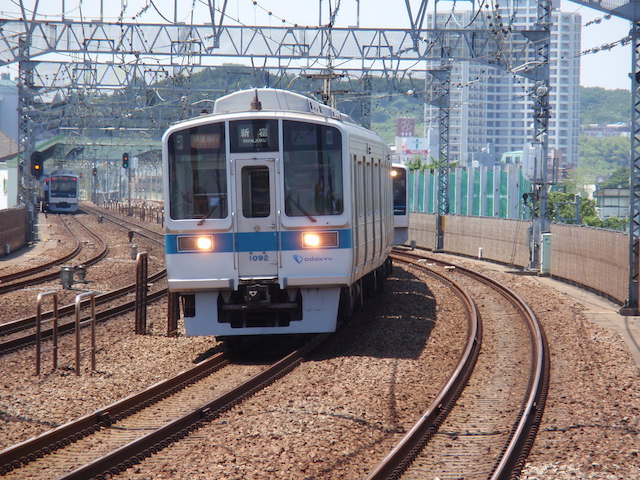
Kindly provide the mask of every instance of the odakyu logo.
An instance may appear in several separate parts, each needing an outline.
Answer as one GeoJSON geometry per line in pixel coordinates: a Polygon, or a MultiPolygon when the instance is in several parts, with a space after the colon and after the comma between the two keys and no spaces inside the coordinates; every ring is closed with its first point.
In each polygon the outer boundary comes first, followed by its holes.
{"type": "Polygon", "coordinates": [[[298,254],[294,255],[293,256],[294,260],[299,264],[301,264],[304,262],[325,262],[332,261],[332,257],[307,256],[297,255],[298,254]]]}

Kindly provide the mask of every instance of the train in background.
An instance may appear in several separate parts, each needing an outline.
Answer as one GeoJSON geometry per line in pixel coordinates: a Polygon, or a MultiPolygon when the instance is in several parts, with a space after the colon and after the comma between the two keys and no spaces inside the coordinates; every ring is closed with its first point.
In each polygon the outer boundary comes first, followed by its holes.
{"type": "Polygon", "coordinates": [[[163,137],[163,169],[166,222],[166,261],[169,290],[180,295],[187,335],[213,335],[223,338],[259,335],[334,332],[339,318],[346,317],[363,302],[364,295],[375,292],[392,269],[389,254],[393,245],[394,214],[391,151],[382,139],[333,108],[299,94],[283,90],[262,88],[236,92],[216,100],[213,113],[185,121],[168,128],[163,137]]]}
{"type": "Polygon", "coordinates": [[[409,195],[408,186],[409,170],[406,165],[399,163],[393,163],[391,173],[392,177],[394,225],[394,237],[393,244],[397,246],[407,244],[409,236],[409,195]]]}
{"type": "Polygon", "coordinates": [[[78,209],[79,181],[78,175],[67,173],[60,173],[58,174],[53,174],[45,179],[42,191],[42,211],[48,213],[76,213],[78,209]]]}

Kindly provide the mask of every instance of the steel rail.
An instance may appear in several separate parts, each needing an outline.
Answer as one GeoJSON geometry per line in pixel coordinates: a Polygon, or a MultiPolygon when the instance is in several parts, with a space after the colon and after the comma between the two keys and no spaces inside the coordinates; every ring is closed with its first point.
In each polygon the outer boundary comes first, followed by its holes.
{"type": "Polygon", "coordinates": [[[78,239],[70,230],[68,226],[64,221],[60,220],[60,223],[64,226],[75,241],[75,247],[73,251],[55,260],[36,266],[6,275],[0,276],[0,285],[4,284],[11,281],[31,275],[35,274],[64,262],[76,256],[81,250],[81,245],[78,239]]]}
{"type": "MultiPolygon", "coordinates": [[[[81,252],[82,248],[81,244],[77,236],[71,231],[69,227],[64,221],[60,220],[60,223],[66,228],[68,233],[75,241],[75,247],[73,251],[61,257],[45,263],[41,265],[33,267],[9,274],[0,277],[0,293],[4,293],[25,286],[42,281],[46,277],[50,274],[25,280],[19,283],[8,283],[20,279],[42,272],[67,261],[75,257],[81,252]]],[[[59,275],[56,271],[55,275],[59,275]]]]}
{"type": "Polygon", "coordinates": [[[25,441],[8,448],[0,452],[0,473],[5,474],[42,456],[50,453],[72,442],[91,434],[100,429],[107,427],[128,416],[182,389],[226,365],[228,360],[225,354],[220,353],[201,362],[189,369],[184,370],[173,377],[157,383],[138,393],[131,395],[104,408],[25,441]]]}
{"type": "MultiPolygon", "coordinates": [[[[55,279],[59,276],[59,272],[56,271],[9,284],[0,284],[0,294],[14,291],[27,286],[55,279]]],[[[84,225],[76,219],[74,218],[78,225],[80,226],[96,239],[102,246],[102,250],[98,254],[83,262],[83,264],[88,266],[93,265],[107,256],[109,249],[108,245],[97,235],[92,232],[84,225]]],[[[46,268],[50,268],[60,263],[60,259],[57,259],[52,262],[45,264],[46,268]]],[[[72,234],[78,244],[78,254],[81,249],[80,244],[76,236],[72,234]]],[[[77,255],[67,258],[68,259],[77,256],[77,255]]]]}
{"type": "MultiPolygon", "coordinates": [[[[0,337],[4,337],[31,328],[35,327],[36,315],[31,316],[0,324],[0,337]]],[[[31,344],[35,341],[35,334],[33,334],[2,342],[0,342],[0,355],[7,353],[31,344]]],[[[96,304],[100,305],[114,300],[135,291],[135,283],[133,283],[112,291],[96,296],[96,304]]],[[[98,313],[98,320],[102,321],[115,315],[129,311],[131,308],[131,302],[119,307],[98,313]]],[[[60,316],[72,315],[75,307],[72,303],[59,308],[58,312],[60,316]]],[[[164,269],[149,277],[148,282],[153,283],[160,280],[166,276],[166,270],[164,269]]],[[[166,288],[160,292],[156,292],[149,297],[150,301],[156,300],[166,294],[166,288]]],[[[53,335],[53,329],[49,328],[42,331],[43,338],[47,338],[53,335]]],[[[61,324],[59,330],[61,332],[73,330],[73,326],[61,324]]],[[[51,319],[54,311],[47,311],[42,314],[43,319],[51,319]]],[[[148,237],[150,240],[162,245],[159,240],[148,237]]],[[[81,225],[88,230],[87,226],[81,225]]]]}
{"type": "MultiPolygon", "coordinates": [[[[36,333],[31,333],[9,340],[4,341],[0,343],[0,356],[8,353],[35,343],[36,337],[36,333]]],[[[135,299],[110,308],[97,312],[96,316],[97,322],[102,322],[113,317],[135,310],[135,299]]],[[[167,295],[168,289],[164,288],[155,292],[148,294],[147,299],[147,303],[159,300],[167,295]]],[[[59,333],[73,332],[76,329],[73,321],[67,322],[60,322],[58,328],[59,333]]],[[[64,311],[66,316],[72,314],[75,310],[75,305],[70,304],[58,309],[59,314],[64,311]]],[[[43,329],[41,333],[42,339],[46,339],[53,336],[53,327],[47,329],[43,329]]],[[[27,321],[31,322],[27,328],[35,327],[35,316],[18,321],[27,324],[27,321]]],[[[96,297],[96,303],[103,303],[115,299],[115,296],[106,300],[102,299],[99,302],[98,299],[104,295],[109,295],[115,292],[111,292],[96,297]]],[[[128,285],[129,294],[134,287],[128,285]]],[[[88,305],[88,299],[83,303],[88,305]]],[[[85,326],[84,321],[80,325],[85,326]]],[[[47,312],[49,315],[53,312],[47,312]]],[[[15,333],[20,330],[14,330],[15,333]]],[[[123,296],[123,293],[118,296],[123,296]]]]}
{"type": "Polygon", "coordinates": [[[101,216],[111,222],[121,227],[125,227],[146,238],[162,245],[164,245],[164,233],[157,232],[154,230],[146,227],[137,223],[128,221],[127,219],[109,212],[105,212],[95,207],[88,206],[84,202],[80,208],[80,209],[86,213],[101,216]]]}
{"type": "Polygon", "coordinates": [[[448,286],[460,298],[467,313],[468,323],[466,345],[453,372],[436,398],[429,406],[426,411],[403,438],[373,471],[367,476],[367,480],[397,479],[401,476],[435,433],[451,410],[465,386],[475,366],[482,345],[482,323],[480,314],[474,301],[463,289],[446,277],[413,259],[409,260],[398,255],[392,255],[392,258],[420,268],[448,286]]]}
{"type": "MultiPolygon", "coordinates": [[[[321,334],[314,337],[310,342],[289,354],[240,385],[210,401],[151,432],[105,455],[62,476],[59,480],[105,478],[123,471],[188,434],[203,424],[216,418],[224,412],[263,389],[295,368],[307,354],[316,348],[328,338],[331,334],[321,334]]],[[[113,415],[109,409],[114,407],[108,407],[91,415],[88,434],[97,429],[92,423],[108,429],[113,415]]],[[[18,446],[12,448],[25,448],[22,459],[26,459],[24,453],[32,460],[37,452],[29,452],[29,448],[18,446]]],[[[63,442],[74,439],[73,434],[71,432],[58,442],[63,442]]],[[[41,450],[37,454],[47,453],[41,450]]],[[[1,459],[4,452],[0,452],[1,459]]]]}
{"type": "MultiPolygon", "coordinates": [[[[9,335],[35,326],[36,315],[27,317],[0,324],[0,337],[9,335]]],[[[118,298],[133,292],[135,288],[135,284],[130,284],[119,288],[96,296],[96,304],[103,304],[112,301],[118,298]]],[[[57,312],[61,315],[71,315],[74,311],[74,304],[69,304],[59,308],[57,312]]],[[[148,282],[153,283],[160,280],[166,276],[166,270],[163,269],[149,277],[148,282]]],[[[43,319],[48,319],[52,317],[52,309],[41,314],[43,319]]],[[[2,351],[2,347],[0,347],[0,352],[2,351]]]]}
{"type": "Polygon", "coordinates": [[[205,422],[212,420],[232,407],[266,387],[292,370],[302,361],[303,356],[316,348],[328,338],[331,334],[322,334],[317,336],[309,343],[293,352],[256,375],[244,383],[208,403],[148,434],[60,478],[59,480],[84,480],[102,475],[112,475],[123,471],[137,463],[143,458],[156,452],[173,442],[182,438],[205,422]]]}
{"type": "Polygon", "coordinates": [[[426,257],[402,251],[403,256],[426,259],[442,266],[453,266],[456,270],[481,282],[497,291],[520,312],[529,329],[532,347],[532,361],[529,381],[526,394],[519,413],[500,457],[497,461],[489,478],[495,480],[517,479],[529,454],[541,422],[548,393],[550,372],[550,358],[548,342],[544,331],[535,314],[521,297],[507,287],[492,279],[470,269],[431,257],[426,257]]]}

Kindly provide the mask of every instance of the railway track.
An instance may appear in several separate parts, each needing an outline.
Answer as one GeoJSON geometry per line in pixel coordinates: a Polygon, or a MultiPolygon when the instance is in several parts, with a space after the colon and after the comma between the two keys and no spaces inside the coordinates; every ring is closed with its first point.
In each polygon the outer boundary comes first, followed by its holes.
{"type": "MultiPolygon", "coordinates": [[[[479,442],[465,442],[475,435],[471,428],[459,422],[461,417],[476,418],[476,423],[485,423],[496,415],[497,401],[483,402],[470,402],[467,397],[480,395],[476,385],[487,380],[474,380],[473,365],[477,363],[476,369],[494,368],[486,358],[486,346],[480,354],[483,326],[474,304],[464,290],[469,288],[480,301],[483,318],[505,316],[502,303],[493,314],[486,307],[495,300],[487,300],[488,293],[470,288],[467,275],[474,274],[431,258],[426,259],[397,252],[394,260],[411,262],[415,268],[424,269],[428,264],[438,264],[431,273],[447,284],[464,283],[464,288],[457,287],[457,294],[469,312],[467,346],[446,386],[406,436],[366,478],[436,478],[508,478],[520,469],[528,452],[543,410],[548,380],[544,377],[548,370],[548,358],[544,358],[544,335],[535,324],[535,317],[525,305],[513,298],[518,316],[528,316],[529,332],[523,336],[533,339],[531,350],[526,352],[519,361],[525,359],[527,378],[520,382],[518,398],[522,401],[507,408],[514,411],[511,423],[506,423],[500,417],[499,435],[495,434],[499,427],[492,424],[489,434],[475,434],[479,442]],[[467,460],[457,465],[442,453],[449,451],[451,443],[460,443],[461,450],[456,455],[467,460]],[[447,464],[446,471],[433,470],[433,465],[447,464]],[[476,464],[482,464],[483,473],[477,473],[476,464]],[[471,410],[459,410],[464,407],[473,404],[471,410]],[[439,451],[434,456],[429,449],[439,451]],[[484,441],[492,436],[491,444],[484,441]]],[[[93,461],[82,456],[83,468],[70,467],[63,478],[87,478],[120,472],[184,435],[194,427],[176,428],[186,417],[214,419],[219,413],[209,415],[215,402],[210,402],[193,408],[178,421],[174,418],[164,417],[166,421],[162,428],[151,427],[146,423],[124,424],[119,417],[121,411],[134,412],[138,407],[111,405],[83,419],[91,424],[79,433],[64,429],[64,438],[53,442],[53,448],[82,437],[73,456],[79,457],[81,452],[93,450],[95,442],[103,446],[103,440],[96,441],[91,431],[96,429],[117,432],[154,428],[154,433],[135,441],[128,437],[125,443],[136,445],[137,453],[124,453],[119,449],[99,454],[93,461]]],[[[0,453],[0,464],[7,470],[14,469],[15,478],[31,478],[26,469],[42,467],[30,466],[30,460],[49,452],[52,447],[40,444],[29,448],[28,441],[0,453]]],[[[171,413],[171,408],[163,406],[158,410],[171,413]]],[[[509,314],[509,323],[514,323],[514,314],[509,314]]],[[[511,297],[511,292],[502,292],[504,298],[511,297]]],[[[152,404],[148,396],[142,403],[152,404]]],[[[203,392],[210,391],[211,387],[205,386],[203,392]]],[[[206,398],[199,393],[191,396],[206,398]]],[[[163,397],[155,391],[153,397],[163,397]]],[[[508,396],[515,396],[510,389],[508,396]]],[[[61,431],[62,426],[52,432],[61,431]]]]}
{"type": "MultiPolygon", "coordinates": [[[[36,340],[36,314],[0,324],[0,355],[20,349],[33,344],[36,340]]],[[[136,287],[135,282],[122,287],[96,296],[96,306],[107,305],[109,307],[96,312],[96,319],[100,322],[131,311],[135,309],[135,300],[129,300],[115,304],[118,300],[127,296],[134,292],[136,287]]],[[[109,215],[104,216],[120,227],[128,230],[135,228],[138,235],[144,236],[153,242],[163,245],[163,235],[154,231],[109,215]]],[[[59,333],[66,333],[73,332],[75,328],[73,315],[75,311],[75,303],[69,303],[58,308],[58,313],[61,320],[58,329],[59,333]]],[[[27,285],[48,281],[58,276],[58,272],[14,283],[6,286],[16,290],[27,285]]],[[[104,245],[99,254],[86,261],[86,265],[94,264],[105,257],[108,252],[108,248],[97,235],[91,234],[104,245]]],[[[167,288],[161,288],[148,294],[147,301],[152,302],[164,297],[167,293],[167,288]]],[[[148,283],[154,284],[166,277],[166,270],[163,269],[149,276],[148,283]]],[[[42,330],[42,339],[53,337],[53,327],[47,327],[42,330]]],[[[53,319],[53,310],[42,312],[43,321],[53,319]]],[[[71,217],[87,232],[91,232],[87,227],[71,217]]],[[[99,212],[87,209],[92,213],[99,212]]],[[[88,299],[84,304],[88,304],[88,299]]]]}
{"type": "MultiPolygon", "coordinates": [[[[35,327],[36,323],[36,315],[26,317],[0,325],[0,355],[5,354],[26,347],[35,343],[36,339],[35,327]]],[[[129,300],[96,312],[96,321],[101,322],[114,317],[135,310],[135,300],[129,300]]],[[[58,314],[61,319],[58,329],[59,333],[69,333],[75,330],[74,319],[70,317],[75,313],[75,304],[71,303],[58,308],[58,314]]],[[[130,294],[135,290],[135,284],[130,284],[121,288],[95,296],[96,305],[103,305],[113,302],[130,294]]],[[[152,302],[163,298],[167,293],[167,289],[163,288],[148,294],[147,301],[152,302]]],[[[53,327],[43,328],[41,333],[44,341],[53,336],[53,327]]],[[[149,277],[149,283],[156,282],[166,276],[166,272],[162,271],[149,277]]],[[[47,320],[53,318],[53,310],[43,312],[43,319],[47,320]]],[[[88,299],[82,305],[88,305],[88,299]]],[[[84,326],[87,322],[82,322],[80,326],[84,326]]]]}
{"type": "Polygon", "coordinates": [[[171,443],[181,438],[200,425],[217,417],[223,412],[264,388],[293,369],[310,352],[327,339],[328,335],[318,335],[305,345],[295,350],[225,393],[205,401],[219,380],[213,374],[229,362],[224,354],[218,354],[181,373],[142,392],[44,434],[0,452],[0,471],[4,474],[11,472],[13,478],[37,478],[46,470],[48,478],[79,479],[99,478],[123,471],[171,443]]]}
{"type": "Polygon", "coordinates": [[[0,275],[0,285],[33,275],[65,262],[76,256],[81,250],[81,244],[77,237],[74,236],[65,222],[61,220],[59,215],[54,216],[58,223],[62,225],[73,240],[75,242],[73,250],[59,258],[53,260],[42,264],[5,275],[0,275]]]}
{"type": "Polygon", "coordinates": [[[145,237],[154,242],[164,245],[164,234],[154,229],[146,227],[142,222],[135,222],[127,220],[127,218],[122,216],[113,214],[106,210],[100,209],[92,206],[85,202],[81,202],[80,209],[86,213],[98,216],[132,233],[135,238],[136,235],[145,237]]]}
{"type": "Polygon", "coordinates": [[[79,237],[69,226],[66,221],[73,223],[75,227],[81,229],[85,235],[89,235],[99,247],[98,253],[87,257],[79,262],[87,266],[93,265],[107,256],[108,252],[108,247],[103,240],[92,232],[84,225],[73,216],[64,216],[68,220],[64,221],[58,216],[60,222],[65,228],[69,237],[73,239],[75,246],[72,252],[59,258],[52,260],[41,265],[10,274],[0,277],[0,294],[2,294],[21,289],[25,287],[50,281],[58,278],[59,274],[58,270],[46,272],[38,275],[40,272],[44,272],[70,260],[79,257],[82,251],[82,244],[79,237]]]}
{"type": "Polygon", "coordinates": [[[545,336],[533,312],[515,293],[494,281],[470,270],[431,258],[426,259],[419,255],[403,253],[394,255],[394,259],[406,261],[418,268],[427,268],[426,262],[436,264],[446,270],[451,281],[465,284],[464,288],[478,292],[477,287],[472,287],[470,279],[499,294],[514,310],[506,315],[504,305],[496,307],[485,292],[477,295],[483,298],[483,319],[491,318],[487,330],[492,331],[492,345],[485,346],[477,363],[482,372],[469,376],[469,385],[460,396],[460,406],[456,405],[446,419],[440,421],[441,427],[437,434],[430,430],[425,437],[423,424],[427,424],[444,404],[439,397],[404,439],[367,478],[371,480],[398,478],[479,478],[500,479],[515,478],[519,473],[529,452],[544,410],[549,380],[549,355],[545,336]],[[516,339],[529,338],[529,349],[525,349],[519,341],[509,343],[498,338],[498,329],[505,328],[505,324],[510,324],[510,328],[516,339]],[[517,332],[513,322],[519,318],[526,332],[517,332]],[[420,445],[419,452],[404,445],[420,445]]]}

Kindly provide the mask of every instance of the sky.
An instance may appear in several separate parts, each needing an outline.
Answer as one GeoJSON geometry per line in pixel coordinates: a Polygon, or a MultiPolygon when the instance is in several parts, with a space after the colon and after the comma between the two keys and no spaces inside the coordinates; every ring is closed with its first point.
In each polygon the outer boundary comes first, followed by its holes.
{"type": "MultiPolygon", "coordinates": [[[[631,43],[624,46],[617,46],[608,51],[601,51],[596,54],[583,55],[581,59],[581,85],[587,87],[601,87],[609,89],[617,89],[621,88],[629,90],[632,86],[629,76],[632,66],[631,53],[631,43]]],[[[581,15],[583,28],[581,41],[582,45],[581,52],[605,44],[617,42],[624,37],[628,36],[631,28],[631,22],[620,18],[603,19],[604,13],[569,1],[563,0],[561,4],[561,10],[567,12],[575,12],[581,15]],[[602,19],[600,23],[584,26],[597,18],[602,19]]]]}
{"type": "MultiPolygon", "coordinates": [[[[321,16],[320,1],[322,2],[322,23],[327,23],[329,5],[334,7],[339,1],[340,9],[336,22],[336,26],[352,26],[358,22],[357,7],[360,7],[359,25],[363,27],[407,28],[408,22],[404,0],[228,0],[226,13],[246,25],[318,25],[321,16]],[[397,8],[389,8],[396,3],[397,8]]],[[[177,20],[188,22],[192,19],[191,6],[196,4],[195,24],[208,21],[206,2],[202,0],[103,0],[103,15],[105,20],[114,20],[122,11],[124,21],[130,21],[134,16],[138,22],[163,22],[161,15],[170,20],[174,20],[174,8],[177,4],[177,20]]],[[[591,87],[595,86],[610,89],[630,89],[631,44],[624,46],[619,45],[607,51],[581,56],[581,85],[591,87]]],[[[603,13],[567,0],[561,0],[561,10],[569,12],[578,12],[582,17],[582,51],[617,42],[629,34],[631,23],[616,17],[586,26],[591,21],[605,17],[603,13]]],[[[100,0],[40,0],[38,10],[39,15],[59,16],[64,7],[67,18],[79,18],[81,12],[85,18],[98,18],[100,14],[100,0]]],[[[0,18],[19,18],[21,14],[20,0],[2,0],[0,18]]],[[[452,8],[453,2],[441,1],[437,3],[439,12],[452,8]]],[[[409,0],[414,12],[419,8],[420,0],[409,0]]],[[[455,9],[468,8],[469,2],[462,1],[457,3],[455,9]]],[[[38,0],[23,0],[24,7],[32,7],[38,0]]],[[[223,0],[215,0],[216,7],[223,4],[223,0]]],[[[507,7],[512,0],[502,0],[507,7]]],[[[14,77],[16,68],[10,69],[14,77]]],[[[491,0],[493,4],[499,0],[491,0]]]]}

